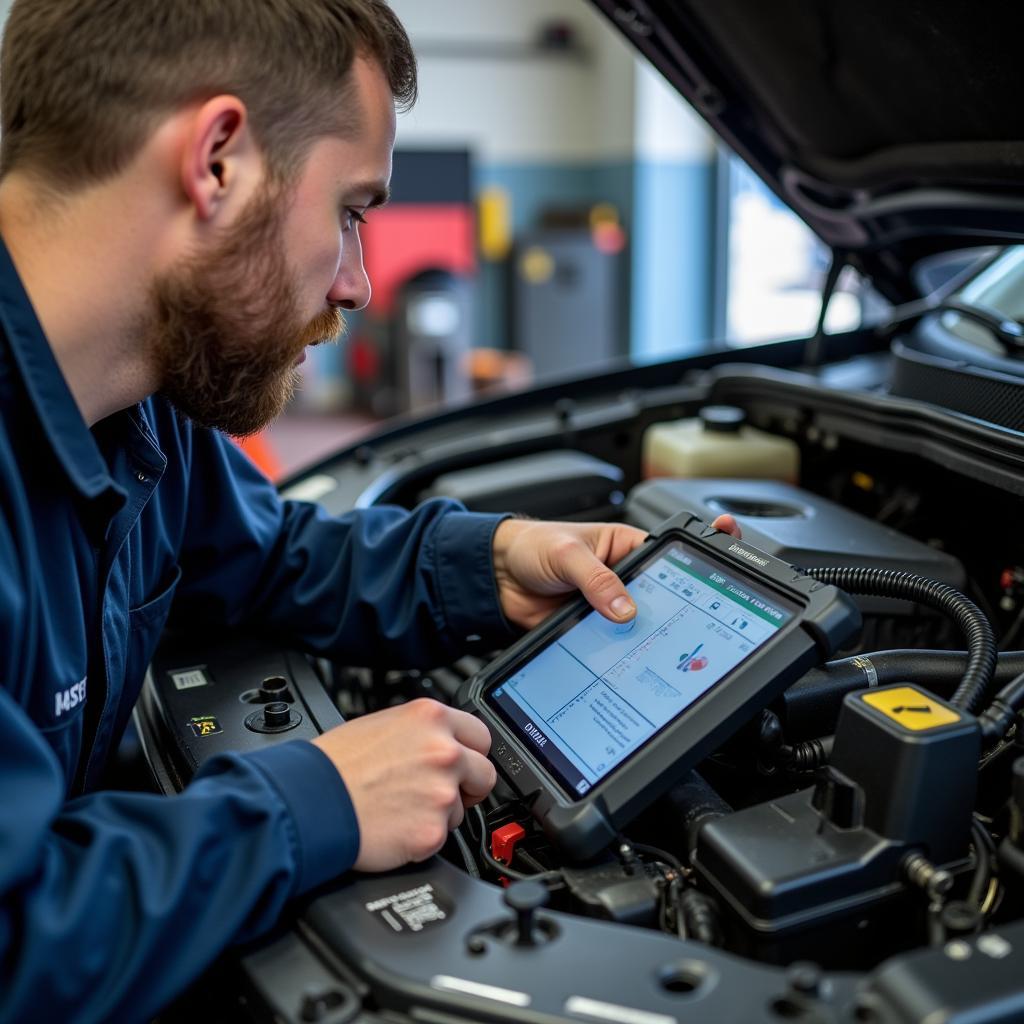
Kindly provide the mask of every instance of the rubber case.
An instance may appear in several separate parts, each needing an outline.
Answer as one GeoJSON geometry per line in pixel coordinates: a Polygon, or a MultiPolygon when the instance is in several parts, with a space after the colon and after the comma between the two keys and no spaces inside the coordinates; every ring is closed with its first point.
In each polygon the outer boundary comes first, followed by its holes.
{"type": "Polygon", "coordinates": [[[669,519],[615,569],[624,580],[662,546],[675,541],[796,606],[796,614],[776,634],[581,797],[572,799],[486,702],[486,695],[591,610],[582,597],[524,636],[466,684],[459,695],[458,705],[483,720],[492,736],[490,757],[503,777],[529,807],[551,840],[568,856],[586,860],[608,845],[622,828],[789,685],[852,639],[860,628],[860,613],[850,596],[715,528],[687,512],[669,519]]]}

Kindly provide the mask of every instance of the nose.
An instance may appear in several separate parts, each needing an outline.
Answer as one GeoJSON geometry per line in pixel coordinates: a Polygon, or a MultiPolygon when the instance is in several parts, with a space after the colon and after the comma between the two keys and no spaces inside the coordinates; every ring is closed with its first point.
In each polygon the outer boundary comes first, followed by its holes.
{"type": "Polygon", "coordinates": [[[363,263],[362,247],[357,228],[345,234],[343,248],[336,276],[327,295],[328,303],[350,311],[361,310],[367,306],[371,298],[372,288],[363,263]]]}

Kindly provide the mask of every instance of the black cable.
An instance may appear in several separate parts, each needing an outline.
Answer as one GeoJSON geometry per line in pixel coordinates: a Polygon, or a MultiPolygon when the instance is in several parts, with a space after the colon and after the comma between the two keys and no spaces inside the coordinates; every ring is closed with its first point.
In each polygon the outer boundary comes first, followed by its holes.
{"type": "Polygon", "coordinates": [[[541,862],[526,850],[517,848],[515,854],[525,866],[538,874],[546,873],[547,869],[541,862]]]}
{"type": "Polygon", "coordinates": [[[669,852],[656,847],[627,840],[621,840],[635,851],[653,858],[671,866],[681,877],[685,874],[685,870],[680,860],[669,852]]]}
{"type": "Polygon", "coordinates": [[[481,877],[479,869],[473,856],[468,844],[458,828],[452,832],[453,837],[461,855],[468,874],[472,877],[477,878],[481,877]]]}
{"type": "Polygon", "coordinates": [[[808,570],[813,577],[824,583],[836,586],[851,593],[869,596],[908,599],[940,611],[955,621],[965,635],[968,657],[965,673],[951,700],[953,705],[976,714],[984,704],[995,672],[998,651],[991,625],[977,606],[964,595],[946,584],[901,571],[855,567],[823,567],[808,570]]]}
{"type": "Polygon", "coordinates": [[[995,844],[988,829],[975,815],[971,822],[972,839],[975,848],[976,864],[968,895],[968,901],[976,908],[980,910],[983,905],[986,893],[992,877],[997,853],[995,844]]]}
{"type": "Polygon", "coordinates": [[[616,851],[627,872],[631,874],[635,865],[642,866],[642,862],[638,861],[636,854],[642,854],[672,869],[673,875],[669,878],[662,871],[662,882],[668,881],[662,891],[659,925],[662,931],[675,934],[682,939],[687,938],[687,924],[685,906],[683,902],[685,869],[678,858],[666,850],[646,844],[634,842],[619,835],[616,851]]]}
{"type": "Polygon", "coordinates": [[[674,933],[679,939],[687,939],[685,912],[682,904],[683,882],[681,877],[677,876],[671,880],[665,890],[663,898],[662,921],[662,930],[668,933],[674,933]]]}

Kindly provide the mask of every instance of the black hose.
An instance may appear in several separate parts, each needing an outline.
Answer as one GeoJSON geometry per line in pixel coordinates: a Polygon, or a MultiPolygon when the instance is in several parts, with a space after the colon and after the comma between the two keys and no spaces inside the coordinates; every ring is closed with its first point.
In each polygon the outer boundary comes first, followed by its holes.
{"type": "MultiPolygon", "coordinates": [[[[853,689],[910,680],[920,682],[939,693],[952,691],[962,678],[967,664],[967,652],[923,649],[891,649],[831,661],[820,667],[809,671],[791,690],[828,681],[848,681],[853,689]]],[[[993,680],[994,685],[1006,684],[1024,671],[1024,651],[1005,651],[999,653],[993,680]]]]}
{"type": "Polygon", "coordinates": [[[804,773],[815,771],[827,764],[830,760],[834,744],[834,736],[826,736],[819,739],[813,739],[790,746],[785,745],[780,748],[778,754],[779,761],[789,772],[804,773]]]}
{"type": "Polygon", "coordinates": [[[684,923],[686,936],[711,946],[721,946],[723,941],[720,914],[717,906],[712,898],[694,889],[686,889],[681,892],[678,898],[678,912],[684,923]]]}
{"type": "MultiPolygon", "coordinates": [[[[791,743],[834,731],[844,696],[856,690],[898,682],[917,683],[947,699],[952,694],[963,677],[967,664],[967,653],[963,651],[895,649],[862,654],[829,662],[808,672],[781,695],[777,703],[778,712],[785,725],[785,735],[791,743]]],[[[999,653],[992,686],[1003,687],[1024,672],[1024,651],[1005,651],[999,653]]]]}
{"type": "Polygon", "coordinates": [[[995,672],[998,651],[991,625],[977,606],[967,597],[948,585],[909,573],[891,570],[851,567],[823,567],[807,570],[814,578],[852,593],[870,596],[908,599],[940,611],[955,621],[965,635],[968,655],[967,666],[962,679],[951,700],[953,705],[976,714],[985,702],[995,672]]]}
{"type": "Polygon", "coordinates": [[[733,814],[733,808],[695,771],[691,771],[682,781],[671,789],[667,795],[667,801],[673,810],[672,819],[673,825],[679,827],[681,835],[673,834],[673,847],[682,844],[690,858],[696,847],[699,828],[705,821],[733,814]]]}
{"type": "Polygon", "coordinates": [[[1024,673],[1018,675],[999,691],[991,703],[979,716],[983,739],[988,745],[996,742],[1004,737],[1014,722],[1018,713],[1024,706],[1024,673]]]}

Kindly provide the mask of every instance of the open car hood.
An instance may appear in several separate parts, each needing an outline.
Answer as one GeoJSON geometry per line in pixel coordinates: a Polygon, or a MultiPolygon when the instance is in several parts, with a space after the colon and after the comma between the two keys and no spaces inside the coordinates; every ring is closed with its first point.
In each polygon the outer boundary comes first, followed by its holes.
{"type": "Polygon", "coordinates": [[[592,0],[698,111],[721,138],[834,250],[841,252],[895,302],[915,297],[908,269],[919,259],[934,252],[1024,238],[1024,100],[1017,45],[1024,34],[1024,10],[1019,5],[955,0],[859,0],[854,4],[823,0],[592,0]]]}

